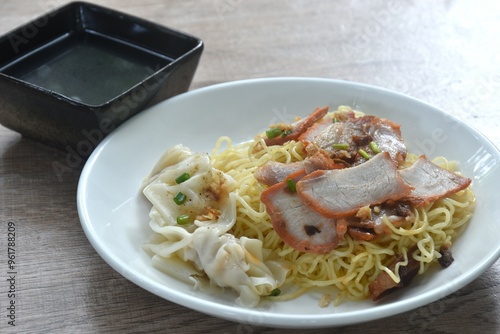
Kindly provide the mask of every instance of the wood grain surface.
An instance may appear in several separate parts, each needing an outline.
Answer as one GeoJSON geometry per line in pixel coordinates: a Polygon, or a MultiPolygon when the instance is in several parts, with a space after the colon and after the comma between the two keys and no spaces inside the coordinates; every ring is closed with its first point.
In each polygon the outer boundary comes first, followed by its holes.
{"type": "MultiPolygon", "coordinates": [[[[500,146],[500,6],[498,1],[482,0],[339,1],[189,0],[103,0],[94,2],[193,34],[205,40],[205,50],[190,89],[241,79],[282,76],[325,77],[367,83],[408,94],[450,112],[485,134],[496,146],[500,146]]],[[[83,163],[77,163],[60,178],[53,169],[53,162],[63,162],[67,154],[24,138],[0,125],[0,333],[292,333],[296,331],[263,327],[217,319],[177,305],[148,292],[130,282],[107,265],[90,245],[81,227],[76,208],[76,189],[83,163]],[[7,231],[9,222],[14,222],[16,230],[16,310],[15,327],[8,325],[7,231]]],[[[411,311],[380,320],[345,327],[309,331],[322,333],[500,333],[500,262],[497,262],[480,277],[462,289],[436,302],[411,311]]],[[[53,8],[65,4],[62,0],[10,0],[0,2],[0,35],[53,8]]]]}

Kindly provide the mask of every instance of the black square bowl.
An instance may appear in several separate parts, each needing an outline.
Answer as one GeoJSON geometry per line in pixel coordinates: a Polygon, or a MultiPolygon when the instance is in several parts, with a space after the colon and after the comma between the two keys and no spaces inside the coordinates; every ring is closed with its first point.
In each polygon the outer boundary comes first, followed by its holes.
{"type": "Polygon", "coordinates": [[[89,155],[98,143],[117,126],[147,107],[188,90],[197,67],[203,50],[203,43],[199,38],[135,17],[96,5],[83,2],[74,2],[47,13],[20,27],[0,37],[0,123],[24,136],[63,150],[75,152],[84,157],[89,155]]]}

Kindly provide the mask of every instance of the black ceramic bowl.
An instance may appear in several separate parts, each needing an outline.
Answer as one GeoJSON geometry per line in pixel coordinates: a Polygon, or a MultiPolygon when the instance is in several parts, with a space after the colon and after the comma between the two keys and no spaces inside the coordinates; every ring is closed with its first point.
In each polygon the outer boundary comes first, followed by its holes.
{"type": "Polygon", "coordinates": [[[54,10],[0,37],[0,123],[32,139],[40,141],[63,150],[77,151],[80,156],[88,156],[98,143],[117,126],[148,106],[188,90],[198,64],[203,48],[203,43],[199,38],[128,15],[109,9],[83,2],[74,2],[54,10]]]}

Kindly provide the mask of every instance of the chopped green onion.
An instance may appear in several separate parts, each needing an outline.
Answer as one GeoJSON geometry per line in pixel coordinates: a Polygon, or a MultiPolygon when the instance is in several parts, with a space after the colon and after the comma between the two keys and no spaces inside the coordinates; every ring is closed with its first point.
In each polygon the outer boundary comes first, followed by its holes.
{"type": "Polygon", "coordinates": [[[174,201],[177,205],[181,205],[186,201],[187,197],[186,195],[181,192],[178,192],[174,197],[173,199],[174,201]]]}
{"type": "Polygon", "coordinates": [[[333,145],[332,143],[332,147],[335,149],[342,150],[348,149],[349,148],[349,144],[345,143],[335,143],[333,145]]]}
{"type": "Polygon", "coordinates": [[[372,151],[376,154],[380,153],[381,151],[376,142],[372,141],[371,141],[369,145],[372,151]]]}
{"type": "Polygon", "coordinates": [[[333,123],[338,123],[339,122],[337,118],[335,116],[333,119],[333,123]]]}
{"type": "Polygon", "coordinates": [[[288,187],[292,192],[296,192],[296,184],[294,180],[292,179],[288,179],[287,178],[286,183],[288,187]]]}
{"type": "Polygon", "coordinates": [[[276,138],[277,137],[283,134],[283,132],[280,128],[274,127],[276,128],[272,128],[266,131],[266,136],[270,139],[276,138]]]}
{"type": "Polygon", "coordinates": [[[189,223],[190,222],[190,218],[189,215],[185,214],[181,215],[180,214],[177,218],[177,224],[181,225],[185,225],[189,223]]]}
{"type": "Polygon", "coordinates": [[[358,151],[360,155],[364,158],[368,160],[369,158],[370,160],[370,155],[365,151],[363,149],[359,149],[358,151]]]}
{"type": "Polygon", "coordinates": [[[179,184],[186,181],[190,178],[190,175],[186,172],[182,174],[175,179],[176,183],[179,184]]]}
{"type": "Polygon", "coordinates": [[[293,131],[291,130],[285,130],[287,131],[283,131],[281,135],[282,136],[284,137],[291,134],[293,131]]]}
{"type": "Polygon", "coordinates": [[[270,293],[269,296],[279,296],[281,294],[281,290],[278,288],[273,289],[270,293]]]}

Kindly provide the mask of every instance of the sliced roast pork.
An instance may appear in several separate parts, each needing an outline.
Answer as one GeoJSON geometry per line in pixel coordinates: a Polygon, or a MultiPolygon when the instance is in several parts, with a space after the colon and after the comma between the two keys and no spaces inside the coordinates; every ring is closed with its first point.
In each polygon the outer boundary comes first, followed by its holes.
{"type": "Polygon", "coordinates": [[[362,207],[354,216],[350,216],[345,218],[347,226],[347,233],[355,240],[371,240],[384,235],[390,235],[392,232],[388,225],[384,224],[384,218],[388,220],[393,226],[397,228],[406,226],[415,221],[415,215],[409,205],[401,202],[396,202],[394,203],[385,203],[371,207],[362,207]]]}
{"type": "Polygon", "coordinates": [[[284,180],[288,176],[297,172],[304,170],[304,162],[302,161],[285,164],[280,162],[272,161],[268,161],[261,166],[255,170],[254,175],[258,182],[264,185],[270,186],[280,182],[284,180]]]}
{"type": "Polygon", "coordinates": [[[373,141],[377,144],[379,149],[389,153],[392,159],[400,165],[406,160],[407,150],[401,134],[400,125],[390,120],[376,117],[374,116],[365,116],[356,119],[353,121],[359,124],[367,135],[371,136],[373,141]]]}
{"type": "Polygon", "coordinates": [[[364,116],[357,118],[350,118],[343,122],[339,122],[331,124],[318,133],[316,131],[314,139],[310,134],[306,139],[311,143],[306,148],[307,152],[310,153],[320,150],[324,151],[333,158],[343,159],[354,165],[361,163],[367,160],[360,152],[361,149],[369,155],[377,154],[380,151],[388,152],[391,158],[399,165],[403,163],[406,157],[407,151],[406,147],[402,138],[399,124],[393,122],[389,120],[372,116],[364,116]]]}
{"type": "Polygon", "coordinates": [[[454,261],[454,259],[452,253],[450,249],[451,245],[449,242],[442,245],[439,252],[442,256],[438,259],[438,263],[444,268],[446,268],[450,266],[454,261]]]}
{"type": "Polygon", "coordinates": [[[344,163],[335,161],[323,152],[319,151],[312,155],[307,157],[304,161],[304,167],[307,174],[308,174],[317,170],[321,170],[340,169],[347,167],[344,163]]]}
{"type": "Polygon", "coordinates": [[[420,156],[410,167],[400,170],[400,174],[406,183],[413,188],[409,195],[402,199],[410,202],[416,206],[423,206],[449,195],[457,192],[468,187],[471,182],[469,178],[463,177],[459,175],[442,168],[430,161],[424,156],[420,156]]]}
{"type": "Polygon", "coordinates": [[[284,163],[273,161],[268,161],[254,171],[254,176],[258,182],[266,186],[270,186],[285,180],[290,175],[303,170],[307,173],[310,173],[316,170],[323,169],[336,169],[345,168],[344,164],[335,162],[328,156],[321,152],[317,152],[317,153],[309,157],[304,160],[290,163],[284,163]]]}
{"type": "Polygon", "coordinates": [[[359,209],[365,206],[380,204],[389,201],[395,201],[409,195],[412,188],[406,184],[398,173],[396,165],[387,152],[382,152],[362,164],[349,168],[330,170],[319,170],[307,175],[297,183],[297,192],[300,198],[306,205],[324,216],[334,218],[343,217],[356,214],[359,209]]]}
{"type": "MultiPolygon", "coordinates": [[[[369,290],[371,298],[374,302],[378,300],[397,289],[408,286],[418,272],[420,267],[420,262],[414,259],[412,255],[416,248],[417,247],[412,247],[408,252],[408,262],[406,266],[400,266],[398,271],[400,278],[400,282],[396,283],[385,271],[381,272],[374,281],[369,284],[369,290]]],[[[400,255],[387,267],[394,273],[397,263],[404,261],[404,256],[400,255]]]]}
{"type": "Polygon", "coordinates": [[[322,107],[318,108],[305,118],[291,124],[279,124],[272,128],[278,130],[277,135],[269,137],[269,136],[264,139],[268,146],[277,145],[282,145],[287,142],[293,140],[297,140],[301,134],[305,132],[315,123],[323,118],[328,112],[328,107],[322,107]]]}
{"type": "MultiPolygon", "coordinates": [[[[304,204],[294,190],[290,188],[286,181],[284,181],[271,186],[262,193],[261,198],[271,219],[274,229],[281,239],[291,247],[302,252],[320,253],[327,253],[334,249],[345,233],[345,229],[342,230],[341,225],[337,226],[335,219],[325,218],[304,204]]],[[[293,175],[288,178],[296,182],[305,175],[304,170],[293,175]]]]}
{"type": "Polygon", "coordinates": [[[328,117],[326,117],[321,120],[315,123],[302,134],[300,135],[298,139],[306,145],[315,140],[315,138],[319,135],[327,128],[333,124],[333,119],[328,117]]]}
{"type": "Polygon", "coordinates": [[[311,144],[306,147],[307,154],[311,154],[321,150],[333,158],[345,160],[350,162],[353,162],[357,154],[358,148],[354,141],[355,139],[364,135],[360,127],[351,122],[347,121],[348,122],[342,122],[332,123],[326,127],[313,138],[308,138],[311,144]]]}

